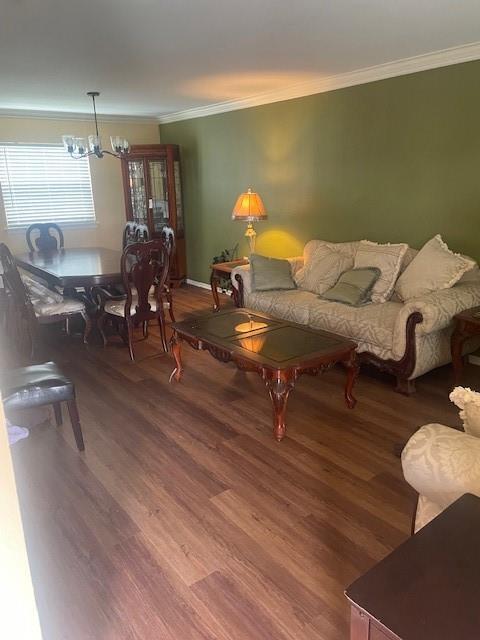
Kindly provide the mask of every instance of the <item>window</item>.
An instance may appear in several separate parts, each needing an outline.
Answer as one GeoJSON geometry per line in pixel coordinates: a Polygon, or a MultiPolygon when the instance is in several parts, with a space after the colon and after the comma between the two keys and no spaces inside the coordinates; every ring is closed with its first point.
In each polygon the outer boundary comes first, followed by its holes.
{"type": "Polygon", "coordinates": [[[90,168],[88,158],[74,159],[68,156],[63,145],[48,145],[0,144],[0,182],[8,229],[24,228],[35,222],[54,222],[58,224],[83,224],[95,222],[95,215],[91,183],[90,168]]]}

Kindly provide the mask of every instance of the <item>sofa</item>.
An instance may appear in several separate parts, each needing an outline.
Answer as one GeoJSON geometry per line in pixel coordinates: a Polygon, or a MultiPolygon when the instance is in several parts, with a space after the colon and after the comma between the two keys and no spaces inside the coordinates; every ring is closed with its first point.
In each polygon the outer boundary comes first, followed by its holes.
{"type": "MultiPolygon", "coordinates": [[[[249,264],[236,267],[231,274],[234,297],[237,305],[317,329],[326,330],[354,340],[358,346],[357,350],[362,364],[371,364],[396,377],[396,391],[408,394],[415,390],[414,380],[426,372],[451,362],[450,339],[453,328],[453,318],[460,311],[480,305],[480,270],[476,262],[474,267],[462,276],[455,286],[437,291],[403,302],[394,294],[385,302],[371,303],[356,307],[322,299],[319,295],[301,287],[289,290],[254,291],[252,287],[252,274],[249,264]]],[[[310,241],[305,247],[303,256],[288,258],[293,276],[302,268],[313,244],[323,241],[310,241]]],[[[399,277],[419,252],[409,246],[402,258],[399,277]]],[[[355,242],[337,243],[333,245],[354,257],[361,243],[355,242]]],[[[464,353],[470,353],[477,349],[480,343],[474,340],[465,344],[464,353]]]]}
{"type": "Polygon", "coordinates": [[[402,466],[405,479],[419,494],[412,532],[417,531],[427,524],[453,502],[466,493],[470,493],[480,497],[480,394],[458,386],[450,393],[450,398],[461,410],[460,415],[464,423],[464,431],[436,423],[424,425],[411,437],[402,452],[402,466]]]}

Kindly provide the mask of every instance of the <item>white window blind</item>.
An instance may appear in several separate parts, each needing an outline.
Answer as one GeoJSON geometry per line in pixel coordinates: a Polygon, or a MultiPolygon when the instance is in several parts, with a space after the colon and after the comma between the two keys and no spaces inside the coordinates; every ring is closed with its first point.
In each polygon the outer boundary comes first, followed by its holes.
{"type": "Polygon", "coordinates": [[[58,224],[82,224],[95,222],[95,214],[91,183],[90,168],[88,158],[74,159],[67,155],[63,145],[44,145],[0,144],[0,182],[7,223],[7,228],[22,228],[36,222],[54,222],[58,224]]]}

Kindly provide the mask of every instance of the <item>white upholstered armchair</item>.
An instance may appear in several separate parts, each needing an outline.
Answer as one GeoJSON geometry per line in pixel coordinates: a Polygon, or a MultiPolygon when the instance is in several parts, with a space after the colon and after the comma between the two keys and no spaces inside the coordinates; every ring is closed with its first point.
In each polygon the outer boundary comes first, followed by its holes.
{"type": "Polygon", "coordinates": [[[423,527],[454,501],[465,493],[470,493],[480,496],[480,393],[457,386],[450,395],[450,399],[461,409],[460,416],[463,420],[465,432],[439,424],[427,424],[420,428],[409,440],[402,453],[402,466],[405,479],[419,494],[419,498],[415,518],[415,531],[423,527]]]}

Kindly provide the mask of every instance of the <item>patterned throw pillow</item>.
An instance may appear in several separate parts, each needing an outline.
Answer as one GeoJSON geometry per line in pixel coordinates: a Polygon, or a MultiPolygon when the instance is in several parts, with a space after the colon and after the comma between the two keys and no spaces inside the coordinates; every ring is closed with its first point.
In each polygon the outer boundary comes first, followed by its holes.
{"type": "Polygon", "coordinates": [[[355,268],[376,267],[381,270],[381,274],[373,288],[371,298],[373,303],[381,303],[389,300],[393,292],[402,264],[405,255],[408,249],[408,245],[403,243],[397,244],[379,244],[365,240],[360,242],[356,253],[354,266],[355,268]]]}
{"type": "Polygon", "coordinates": [[[360,306],[370,301],[371,297],[371,293],[374,286],[381,274],[380,269],[375,267],[368,267],[349,270],[343,273],[336,284],[321,296],[324,299],[334,301],[353,306],[360,306]]]}
{"type": "Polygon", "coordinates": [[[424,245],[399,278],[395,287],[395,291],[403,301],[424,295],[428,293],[452,287],[468,271],[474,268],[475,262],[467,257],[453,253],[443,241],[440,235],[436,235],[424,245]]]}
{"type": "Polygon", "coordinates": [[[306,245],[304,254],[305,258],[305,266],[295,273],[295,279],[297,286],[305,290],[321,295],[335,284],[343,272],[353,267],[353,257],[334,244],[321,241],[311,242],[306,245]]]}
{"type": "Polygon", "coordinates": [[[463,422],[464,429],[467,434],[477,437],[480,437],[480,393],[473,391],[469,388],[459,387],[455,387],[449,396],[450,400],[461,410],[459,415],[463,422]]]}

